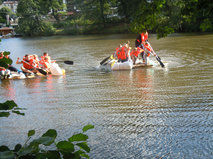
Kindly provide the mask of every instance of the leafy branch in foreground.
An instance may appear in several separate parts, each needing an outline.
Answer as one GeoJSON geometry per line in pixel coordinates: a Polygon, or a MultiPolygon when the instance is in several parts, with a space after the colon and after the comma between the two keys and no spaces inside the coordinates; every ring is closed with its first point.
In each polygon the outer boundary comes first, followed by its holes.
{"type": "Polygon", "coordinates": [[[4,103],[0,103],[0,117],[7,117],[9,116],[11,112],[19,115],[24,115],[24,113],[22,113],[18,110],[23,110],[23,108],[19,108],[16,103],[12,100],[10,102],[9,100],[4,103]]]}
{"type": "MultiPolygon", "coordinates": [[[[87,143],[88,136],[84,133],[91,129],[95,127],[92,125],[88,125],[84,126],[81,133],[75,134],[66,140],[57,142],[55,140],[57,136],[57,134],[56,130],[52,129],[50,129],[37,139],[32,139],[32,137],[35,133],[35,130],[29,130],[28,133],[28,137],[24,144],[23,145],[19,144],[18,144],[13,148],[15,149],[10,149],[6,146],[4,145],[0,146],[0,158],[3,159],[70,159],[89,158],[88,154],[86,154],[90,152],[90,149],[87,143]]],[[[7,101],[4,103],[0,103],[0,110],[10,110],[14,113],[21,114],[19,115],[24,115],[24,113],[17,113],[15,109],[19,109],[15,102],[13,101],[7,101]]],[[[10,114],[10,112],[0,112],[0,117],[8,117],[10,114]]]]}
{"type": "Polygon", "coordinates": [[[85,158],[89,158],[88,154],[86,154],[90,152],[90,149],[86,142],[88,138],[88,136],[83,133],[90,129],[94,128],[94,126],[92,125],[86,125],[82,130],[84,131],[81,133],[76,134],[70,137],[68,140],[60,141],[57,144],[55,141],[57,134],[56,130],[52,129],[50,129],[40,137],[37,139],[35,139],[30,142],[31,138],[35,133],[35,130],[30,130],[28,133],[28,137],[24,145],[18,144],[17,144],[13,150],[11,150],[6,146],[0,146],[0,158],[9,159],[17,158],[24,159],[28,159],[28,158],[32,159],[36,158],[43,159],[58,159],[62,158],[64,159],[79,158],[83,157],[85,158]],[[51,146],[51,150],[48,150],[48,146],[51,146]],[[54,149],[52,149],[52,145],[54,145],[54,149]]]}

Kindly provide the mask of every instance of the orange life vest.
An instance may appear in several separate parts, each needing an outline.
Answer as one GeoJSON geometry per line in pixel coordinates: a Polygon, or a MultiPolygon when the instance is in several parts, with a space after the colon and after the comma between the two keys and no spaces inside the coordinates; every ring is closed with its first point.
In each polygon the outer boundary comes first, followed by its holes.
{"type": "Polygon", "coordinates": [[[4,71],[3,70],[5,71],[6,69],[0,67],[0,71],[4,71]]]}
{"type": "Polygon", "coordinates": [[[149,44],[146,44],[144,45],[145,47],[148,51],[147,56],[149,56],[151,51],[152,51],[152,49],[149,44]]]}
{"type": "Polygon", "coordinates": [[[22,63],[23,63],[23,67],[29,70],[35,68],[33,67],[34,65],[33,60],[31,59],[27,61],[24,57],[22,63]]]}
{"type": "Polygon", "coordinates": [[[125,60],[127,57],[126,51],[127,51],[125,47],[122,47],[120,51],[120,58],[117,59],[125,60]]]}

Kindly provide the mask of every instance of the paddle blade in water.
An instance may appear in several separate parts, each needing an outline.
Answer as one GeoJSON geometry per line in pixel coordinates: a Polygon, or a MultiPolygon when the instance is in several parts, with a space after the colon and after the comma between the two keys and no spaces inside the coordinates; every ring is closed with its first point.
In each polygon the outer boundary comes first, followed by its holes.
{"type": "Polygon", "coordinates": [[[100,62],[100,66],[101,65],[107,61],[110,57],[111,56],[107,57],[103,60],[100,62]]]}
{"type": "Polygon", "coordinates": [[[65,64],[73,65],[75,63],[72,61],[64,61],[65,64]]]}

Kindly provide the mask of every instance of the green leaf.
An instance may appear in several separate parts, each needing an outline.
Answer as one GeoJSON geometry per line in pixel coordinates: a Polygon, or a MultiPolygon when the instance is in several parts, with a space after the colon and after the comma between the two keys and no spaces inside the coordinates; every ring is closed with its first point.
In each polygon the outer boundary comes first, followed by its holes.
{"type": "Polygon", "coordinates": [[[86,142],[81,142],[83,143],[77,143],[76,145],[78,146],[84,150],[89,153],[90,152],[90,148],[88,146],[86,142]]]}
{"type": "Polygon", "coordinates": [[[0,152],[0,159],[14,159],[15,157],[14,153],[11,151],[3,151],[5,152],[0,152]]]}
{"type": "Polygon", "coordinates": [[[35,130],[29,130],[28,133],[28,137],[33,136],[35,134],[35,130]]]}
{"type": "Polygon", "coordinates": [[[57,137],[57,133],[56,130],[52,129],[49,129],[46,133],[41,136],[44,137],[49,137],[56,138],[57,137]]]}
{"type": "Polygon", "coordinates": [[[33,152],[34,148],[33,150],[33,147],[29,146],[28,147],[24,147],[19,150],[17,154],[20,156],[24,156],[33,152]]]}
{"type": "Polygon", "coordinates": [[[82,132],[85,132],[90,129],[93,129],[94,127],[94,125],[88,125],[84,126],[82,130],[84,131],[82,132]]]}
{"type": "Polygon", "coordinates": [[[9,112],[0,112],[0,117],[7,117],[11,114],[9,112]]]}
{"type": "Polygon", "coordinates": [[[46,146],[50,146],[55,140],[55,138],[46,136],[44,137],[40,137],[40,138],[35,140],[31,142],[31,145],[38,144],[42,144],[46,146]]]}
{"type": "Polygon", "coordinates": [[[49,151],[45,152],[46,151],[39,153],[36,154],[36,159],[57,159],[61,158],[60,155],[61,154],[57,151],[49,151]]]}
{"type": "Polygon", "coordinates": [[[0,145],[0,152],[9,151],[10,149],[6,146],[2,145],[1,147],[0,145]]]}
{"type": "Polygon", "coordinates": [[[3,61],[0,61],[0,67],[4,67],[6,70],[8,68],[8,64],[3,61]]]}
{"type": "Polygon", "coordinates": [[[57,143],[56,147],[61,151],[66,152],[74,152],[74,144],[70,143],[72,142],[64,141],[59,141],[61,142],[57,143]]]}
{"type": "Polygon", "coordinates": [[[9,51],[5,51],[3,52],[4,56],[6,55],[10,55],[10,52],[9,51]]]}
{"type": "Polygon", "coordinates": [[[86,154],[80,154],[81,156],[86,158],[89,159],[90,157],[86,154]]]}
{"type": "Polygon", "coordinates": [[[0,103],[0,110],[11,110],[15,107],[17,107],[17,105],[13,100],[9,101],[9,100],[4,103],[0,103]]]}
{"type": "Polygon", "coordinates": [[[0,61],[5,63],[11,65],[13,61],[9,58],[3,57],[4,58],[0,59],[0,61]]]}
{"type": "Polygon", "coordinates": [[[18,152],[22,147],[22,145],[21,144],[17,144],[14,149],[14,152],[18,152]]]}
{"type": "Polygon", "coordinates": [[[60,153],[57,151],[47,151],[47,158],[52,159],[59,159],[60,157],[60,153]]]}
{"type": "Polygon", "coordinates": [[[70,142],[79,141],[86,141],[88,138],[88,136],[84,134],[80,133],[75,135],[74,135],[71,137],[69,139],[70,142]]]}
{"type": "Polygon", "coordinates": [[[15,110],[11,111],[16,114],[24,116],[25,114],[26,113],[22,113],[19,111],[13,111],[15,110]]]}

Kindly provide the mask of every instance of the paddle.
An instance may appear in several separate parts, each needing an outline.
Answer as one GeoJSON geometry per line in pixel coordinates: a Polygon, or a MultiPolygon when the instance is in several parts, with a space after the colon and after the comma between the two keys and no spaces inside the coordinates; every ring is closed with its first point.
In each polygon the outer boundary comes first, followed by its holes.
{"type": "Polygon", "coordinates": [[[104,64],[111,56],[109,56],[107,57],[100,62],[100,65],[104,64]]]}
{"type": "Polygon", "coordinates": [[[37,70],[42,74],[46,76],[47,74],[47,72],[42,69],[38,68],[36,68],[36,67],[31,65],[27,62],[23,60],[23,62],[24,62],[29,65],[33,67],[37,70]]]}
{"type": "Polygon", "coordinates": [[[69,65],[73,65],[75,63],[72,61],[67,60],[65,61],[64,62],[64,63],[69,65]]]}
{"type": "MultiPolygon", "coordinates": [[[[164,67],[165,66],[162,62],[160,57],[156,54],[149,42],[147,40],[147,42],[151,48],[154,53],[154,57],[155,56],[157,61],[160,63],[161,67],[164,67]]],[[[152,53],[152,55],[153,55],[153,54],[152,53]]]]}

